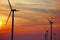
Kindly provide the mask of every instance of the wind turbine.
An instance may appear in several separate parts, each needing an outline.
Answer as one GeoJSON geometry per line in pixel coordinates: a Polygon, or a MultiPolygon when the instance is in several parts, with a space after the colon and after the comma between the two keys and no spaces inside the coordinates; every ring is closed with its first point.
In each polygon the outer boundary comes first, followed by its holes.
{"type": "MultiPolygon", "coordinates": [[[[52,27],[53,23],[52,19],[50,19],[46,17],[45,17],[48,21],[50,25],[50,40],[52,40],[52,27]]],[[[48,40],[48,30],[46,30],[45,35],[45,40],[48,40]]],[[[53,18],[52,16],[51,18],[53,18]]]]}
{"type": "Polygon", "coordinates": [[[48,22],[50,23],[50,40],[52,40],[52,27],[53,23],[52,18],[50,21],[48,18],[48,22]]]}
{"type": "Polygon", "coordinates": [[[48,40],[48,30],[46,30],[45,33],[45,40],[48,40]]]}
{"type": "Polygon", "coordinates": [[[56,40],[56,32],[54,32],[54,40],[56,40]]]}
{"type": "MultiPolygon", "coordinates": [[[[52,19],[50,20],[47,16],[43,15],[40,15],[47,19],[50,25],[50,40],[52,40],[52,27],[53,23],[52,19]]],[[[55,17],[53,18],[52,16],[51,18],[55,19],[55,17]]]]}
{"type": "Polygon", "coordinates": [[[13,40],[14,36],[14,12],[19,11],[17,10],[12,8],[12,6],[9,0],[8,1],[10,8],[10,12],[7,19],[6,23],[6,25],[8,21],[11,14],[12,14],[12,24],[11,35],[11,40],[13,40]]]}
{"type": "Polygon", "coordinates": [[[48,30],[46,26],[45,29],[45,40],[48,40],[48,30]]]}

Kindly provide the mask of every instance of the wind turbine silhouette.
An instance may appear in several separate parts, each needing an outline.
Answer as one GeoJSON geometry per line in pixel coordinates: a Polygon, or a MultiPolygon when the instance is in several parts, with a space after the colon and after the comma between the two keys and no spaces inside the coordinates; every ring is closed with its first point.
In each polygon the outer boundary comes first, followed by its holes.
{"type": "MultiPolygon", "coordinates": [[[[52,40],[52,27],[53,23],[52,19],[47,18],[48,21],[50,25],[50,40],[52,40]]],[[[46,30],[45,39],[45,40],[48,40],[48,30],[46,30]],[[47,39],[46,38],[47,36],[47,39]]],[[[51,18],[53,18],[52,16],[51,18]]]]}
{"type": "Polygon", "coordinates": [[[44,16],[44,19],[45,17],[48,21],[50,25],[50,40],[52,40],[52,27],[53,23],[52,19],[54,19],[52,16],[50,20],[47,16],[43,15],[40,15],[43,16],[44,16]]]}
{"type": "Polygon", "coordinates": [[[45,40],[48,40],[48,30],[46,30],[45,33],[45,40]]]}
{"type": "Polygon", "coordinates": [[[56,32],[54,32],[54,40],[56,40],[56,32]]]}
{"type": "Polygon", "coordinates": [[[10,12],[7,19],[6,23],[6,25],[8,21],[11,14],[12,12],[12,24],[11,35],[11,40],[13,40],[14,36],[14,12],[19,11],[17,10],[12,8],[12,6],[9,0],[8,1],[10,8],[10,12]]]}
{"type": "Polygon", "coordinates": [[[49,20],[48,18],[48,22],[50,23],[50,40],[52,40],[52,27],[53,23],[52,19],[49,20]]]}

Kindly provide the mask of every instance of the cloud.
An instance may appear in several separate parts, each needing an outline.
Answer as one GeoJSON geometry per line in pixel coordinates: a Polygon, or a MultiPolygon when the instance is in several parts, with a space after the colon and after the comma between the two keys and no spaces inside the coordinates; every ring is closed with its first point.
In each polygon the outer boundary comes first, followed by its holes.
{"type": "MultiPolygon", "coordinates": [[[[25,23],[22,23],[22,25],[24,25],[24,26],[29,26],[32,25],[33,27],[34,25],[40,25],[40,22],[43,24],[44,22],[47,23],[47,21],[46,20],[48,20],[43,17],[47,16],[49,19],[51,16],[54,16],[55,17],[55,16],[59,16],[60,13],[60,10],[54,10],[54,9],[44,9],[44,8],[38,8],[38,6],[40,6],[41,4],[20,4],[19,2],[18,5],[12,5],[13,8],[15,8],[19,10],[19,12],[15,12],[15,18],[18,18],[19,21],[21,19],[21,21],[24,21],[25,23]],[[31,21],[31,23],[29,21],[31,21]],[[56,14],[58,14],[56,15],[56,14]],[[44,15],[46,15],[44,16],[44,15]],[[39,21],[39,20],[41,20],[39,21]],[[37,6],[36,5],[37,5],[37,6]],[[25,21],[24,20],[25,20],[25,21]],[[42,21],[42,22],[41,22],[42,21]],[[46,21],[46,22],[45,21],[46,21]],[[36,23],[36,24],[35,24],[36,23]]],[[[3,6],[5,7],[5,9],[1,9],[1,11],[4,11],[0,13],[3,13],[3,15],[6,15],[7,16],[9,14],[9,11],[10,11],[8,5],[3,6]]],[[[17,21],[15,21],[18,22],[19,24],[21,24],[20,22],[17,21]]],[[[57,19],[57,20],[59,20],[57,19]]]]}
{"type": "MultiPolygon", "coordinates": [[[[46,6],[43,7],[43,4],[22,4],[22,3],[16,3],[18,8],[21,7],[21,8],[24,8],[29,10],[34,10],[39,12],[44,12],[44,13],[47,13],[50,12],[50,13],[55,13],[56,14],[58,13],[58,14],[60,13],[60,10],[58,9],[58,10],[57,9],[53,9],[53,8],[52,9],[47,9],[48,7],[47,8],[43,8],[46,6]],[[41,8],[42,5],[42,8],[41,8]],[[19,7],[18,6],[19,6],[19,7]]],[[[53,5],[50,5],[50,6],[53,6],[53,5]]],[[[47,6],[47,5],[46,5],[47,6]]],[[[56,5],[55,5],[56,6],[56,5]]]]}

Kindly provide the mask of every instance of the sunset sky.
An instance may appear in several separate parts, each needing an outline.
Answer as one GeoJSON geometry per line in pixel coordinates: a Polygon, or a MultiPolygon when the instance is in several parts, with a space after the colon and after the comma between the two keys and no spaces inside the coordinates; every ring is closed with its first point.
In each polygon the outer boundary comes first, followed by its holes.
{"type": "MultiPolygon", "coordinates": [[[[10,0],[11,3],[13,8],[16,8],[17,10],[20,10],[18,12],[15,12],[15,22],[14,23],[16,24],[14,25],[15,28],[14,28],[15,30],[14,31],[15,34],[14,34],[15,35],[14,38],[15,40],[44,40],[44,33],[46,29],[49,30],[49,32],[50,32],[50,26],[48,20],[47,20],[47,17],[48,19],[52,19],[53,22],[55,23],[53,24],[53,33],[56,32],[56,37],[58,37],[55,39],[60,40],[59,38],[59,34],[60,34],[59,30],[60,31],[60,0],[10,0]],[[53,18],[51,18],[52,16],[53,18]],[[42,36],[42,37],[41,36],[42,36]]],[[[0,0],[0,34],[1,36],[0,36],[0,40],[10,40],[10,35],[11,35],[11,15],[7,25],[5,25],[8,16],[10,11],[9,4],[8,4],[8,0],[0,0]]],[[[50,34],[50,33],[49,33],[50,34]]],[[[54,36],[54,35],[53,35],[54,36]]]]}

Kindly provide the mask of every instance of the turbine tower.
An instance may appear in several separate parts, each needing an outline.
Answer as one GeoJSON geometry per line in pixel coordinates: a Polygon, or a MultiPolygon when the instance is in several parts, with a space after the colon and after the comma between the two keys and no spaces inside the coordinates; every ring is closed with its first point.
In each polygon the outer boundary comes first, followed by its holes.
{"type": "Polygon", "coordinates": [[[45,40],[48,40],[48,30],[46,30],[45,33],[45,40]]]}
{"type": "Polygon", "coordinates": [[[56,33],[54,31],[54,40],[56,40],[56,33]]]}
{"type": "Polygon", "coordinates": [[[50,40],[52,40],[52,26],[53,22],[51,18],[51,20],[48,19],[48,21],[50,24],[50,40]]]}
{"type": "Polygon", "coordinates": [[[17,10],[12,8],[12,6],[9,0],[8,1],[10,8],[10,12],[7,19],[6,23],[6,25],[8,21],[11,14],[12,12],[12,24],[11,35],[11,40],[13,40],[14,36],[14,12],[19,11],[17,10]]]}

